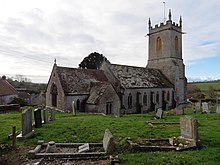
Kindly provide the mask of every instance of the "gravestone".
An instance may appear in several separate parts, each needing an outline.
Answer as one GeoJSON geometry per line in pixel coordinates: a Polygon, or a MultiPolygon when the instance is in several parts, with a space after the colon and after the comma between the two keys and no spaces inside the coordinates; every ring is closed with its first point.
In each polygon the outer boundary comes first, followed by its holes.
{"type": "Polygon", "coordinates": [[[78,152],[80,153],[85,152],[90,150],[89,143],[86,143],[78,147],[78,152]]]}
{"type": "Polygon", "coordinates": [[[114,151],[115,145],[112,133],[108,130],[110,129],[106,129],[105,132],[103,139],[103,147],[105,151],[105,152],[110,153],[112,153],[114,151]]]}
{"type": "Polygon", "coordinates": [[[72,111],[73,115],[77,115],[76,114],[75,104],[73,100],[72,103],[72,111]]]}
{"type": "Polygon", "coordinates": [[[201,111],[201,102],[196,102],[195,105],[195,111],[197,112],[201,111]]]}
{"type": "Polygon", "coordinates": [[[46,107],[43,112],[44,122],[44,124],[47,124],[49,121],[49,109],[46,107]]]}
{"type": "Polygon", "coordinates": [[[220,105],[218,105],[220,104],[216,105],[216,113],[220,113],[220,105]]]}
{"type": "Polygon", "coordinates": [[[40,108],[34,110],[34,114],[35,126],[34,124],[35,128],[39,128],[42,127],[42,123],[41,110],[40,108]]]}
{"type": "Polygon", "coordinates": [[[161,119],[163,116],[163,112],[162,108],[161,108],[157,109],[157,111],[155,117],[161,119]]]}
{"type": "Polygon", "coordinates": [[[202,109],[203,111],[201,112],[206,113],[210,113],[208,103],[207,102],[203,102],[202,105],[202,109]]]}
{"type": "Polygon", "coordinates": [[[55,115],[56,111],[55,108],[52,108],[51,111],[51,121],[54,121],[55,119],[55,115]]]}
{"type": "Polygon", "coordinates": [[[195,141],[196,143],[199,139],[198,132],[198,123],[196,119],[190,116],[185,116],[181,118],[180,119],[180,124],[181,136],[187,139],[190,139],[195,141]]]}
{"type": "Polygon", "coordinates": [[[27,109],[29,110],[25,110],[22,114],[22,129],[21,133],[16,137],[19,139],[25,139],[33,135],[34,131],[33,129],[32,131],[32,109],[27,109]]]}

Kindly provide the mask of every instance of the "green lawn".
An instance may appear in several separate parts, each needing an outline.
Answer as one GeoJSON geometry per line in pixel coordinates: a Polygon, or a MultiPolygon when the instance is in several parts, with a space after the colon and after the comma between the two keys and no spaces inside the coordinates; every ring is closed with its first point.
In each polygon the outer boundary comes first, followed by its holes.
{"type": "Polygon", "coordinates": [[[210,87],[217,90],[220,90],[220,82],[203,82],[199,83],[188,83],[191,84],[196,85],[200,90],[205,91],[209,90],[210,88],[210,87]]]}
{"type": "MultiPolygon", "coordinates": [[[[121,147],[118,153],[122,161],[122,164],[129,165],[134,165],[158,164],[218,164],[220,161],[220,114],[194,114],[192,110],[187,110],[185,114],[191,115],[198,119],[199,125],[199,133],[202,144],[202,150],[194,150],[179,152],[132,152],[127,150],[123,147],[122,143],[126,137],[131,137],[132,139],[143,138],[166,138],[180,135],[179,125],[159,125],[155,128],[150,127],[145,121],[154,121],[153,114],[123,115],[125,116],[118,118],[111,116],[107,116],[84,114],[79,114],[75,117],[70,114],[62,113],[56,113],[56,120],[45,125],[41,128],[35,129],[35,135],[31,139],[16,142],[19,145],[30,145],[35,147],[38,140],[43,140],[46,142],[53,140],[56,142],[101,142],[106,128],[109,128],[113,135],[117,143],[121,147]]],[[[21,114],[17,113],[11,114],[0,114],[0,144],[4,143],[11,144],[7,137],[11,130],[12,125],[16,125],[18,131],[21,131],[21,114]]],[[[165,113],[165,118],[158,121],[179,121],[179,116],[167,115],[165,113]]]]}

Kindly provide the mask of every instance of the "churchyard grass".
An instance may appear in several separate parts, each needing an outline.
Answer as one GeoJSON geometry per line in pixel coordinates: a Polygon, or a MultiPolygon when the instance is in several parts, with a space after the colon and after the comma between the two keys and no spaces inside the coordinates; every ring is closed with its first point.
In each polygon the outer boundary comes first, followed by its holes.
{"type": "MultiPolygon", "coordinates": [[[[38,140],[43,140],[46,142],[53,140],[56,142],[71,142],[75,143],[82,142],[102,142],[105,129],[109,128],[113,135],[116,141],[120,146],[118,153],[122,161],[122,164],[130,165],[137,164],[191,164],[218,164],[220,161],[220,114],[213,114],[215,113],[208,114],[194,113],[193,110],[187,110],[184,114],[193,116],[198,119],[199,125],[199,133],[202,145],[201,150],[193,150],[178,152],[132,152],[123,147],[123,142],[126,137],[130,137],[134,140],[140,138],[167,138],[180,135],[180,129],[178,124],[170,125],[158,125],[154,128],[148,125],[146,121],[153,121],[155,122],[160,121],[179,122],[180,116],[175,116],[170,113],[165,113],[164,119],[155,120],[153,113],[148,114],[126,115],[122,117],[107,116],[87,114],[78,114],[75,116],[65,113],[56,113],[56,120],[52,121],[40,128],[34,128],[35,132],[34,136],[26,140],[18,140],[17,145],[31,146],[35,147],[38,140]]],[[[12,125],[16,125],[18,133],[21,131],[21,113],[13,113],[11,114],[0,114],[0,128],[1,132],[0,137],[0,144],[11,144],[11,141],[7,137],[11,130],[12,125]]]]}

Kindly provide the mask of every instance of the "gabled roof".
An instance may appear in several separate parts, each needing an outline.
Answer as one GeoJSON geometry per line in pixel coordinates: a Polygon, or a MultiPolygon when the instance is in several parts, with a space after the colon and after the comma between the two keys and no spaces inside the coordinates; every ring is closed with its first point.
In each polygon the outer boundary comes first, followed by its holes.
{"type": "Polygon", "coordinates": [[[120,82],[123,87],[126,88],[172,88],[173,86],[173,84],[164,76],[160,70],[156,69],[152,69],[141,67],[130,66],[113,64],[109,64],[109,67],[111,71],[120,82]]]}
{"type": "Polygon", "coordinates": [[[17,92],[16,90],[7,80],[0,78],[0,96],[14,95],[18,93],[17,92]]]}
{"type": "Polygon", "coordinates": [[[107,79],[103,71],[99,70],[91,69],[85,69],[73,68],[61,67],[57,66],[57,72],[60,79],[61,84],[65,94],[89,94],[90,90],[90,83],[92,82],[107,81],[107,79]]]}
{"type": "MultiPolygon", "coordinates": [[[[91,86],[90,95],[88,99],[87,98],[87,103],[90,104],[97,104],[102,96],[105,92],[107,88],[111,87],[111,84],[108,82],[95,82],[97,83],[92,83],[91,86]]],[[[110,93],[109,96],[110,97],[111,97],[110,93]]]]}

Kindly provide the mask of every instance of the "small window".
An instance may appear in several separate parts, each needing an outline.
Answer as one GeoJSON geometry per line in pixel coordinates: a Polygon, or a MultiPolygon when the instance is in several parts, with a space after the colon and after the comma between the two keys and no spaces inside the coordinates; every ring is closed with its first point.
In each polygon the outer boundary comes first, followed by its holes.
{"type": "Polygon", "coordinates": [[[80,111],[80,100],[78,99],[76,103],[77,106],[76,107],[77,111],[80,111]]]}
{"type": "Polygon", "coordinates": [[[159,100],[159,93],[157,91],[156,97],[156,101],[158,104],[159,100]]]}
{"type": "Polygon", "coordinates": [[[170,94],[168,90],[167,95],[167,101],[171,100],[170,99],[170,94]]]}
{"type": "Polygon", "coordinates": [[[128,97],[128,108],[131,108],[132,106],[132,97],[131,92],[128,97]]]}
{"type": "Polygon", "coordinates": [[[160,37],[158,37],[156,41],[156,50],[158,51],[162,49],[162,42],[160,37]]]}
{"type": "Polygon", "coordinates": [[[178,37],[176,35],[175,40],[175,50],[178,50],[178,37]]]}
{"type": "Polygon", "coordinates": [[[106,105],[106,114],[112,114],[112,102],[107,102],[106,105]]]}
{"type": "Polygon", "coordinates": [[[147,95],[148,94],[144,93],[143,100],[143,104],[146,105],[147,105],[147,95]]]}

